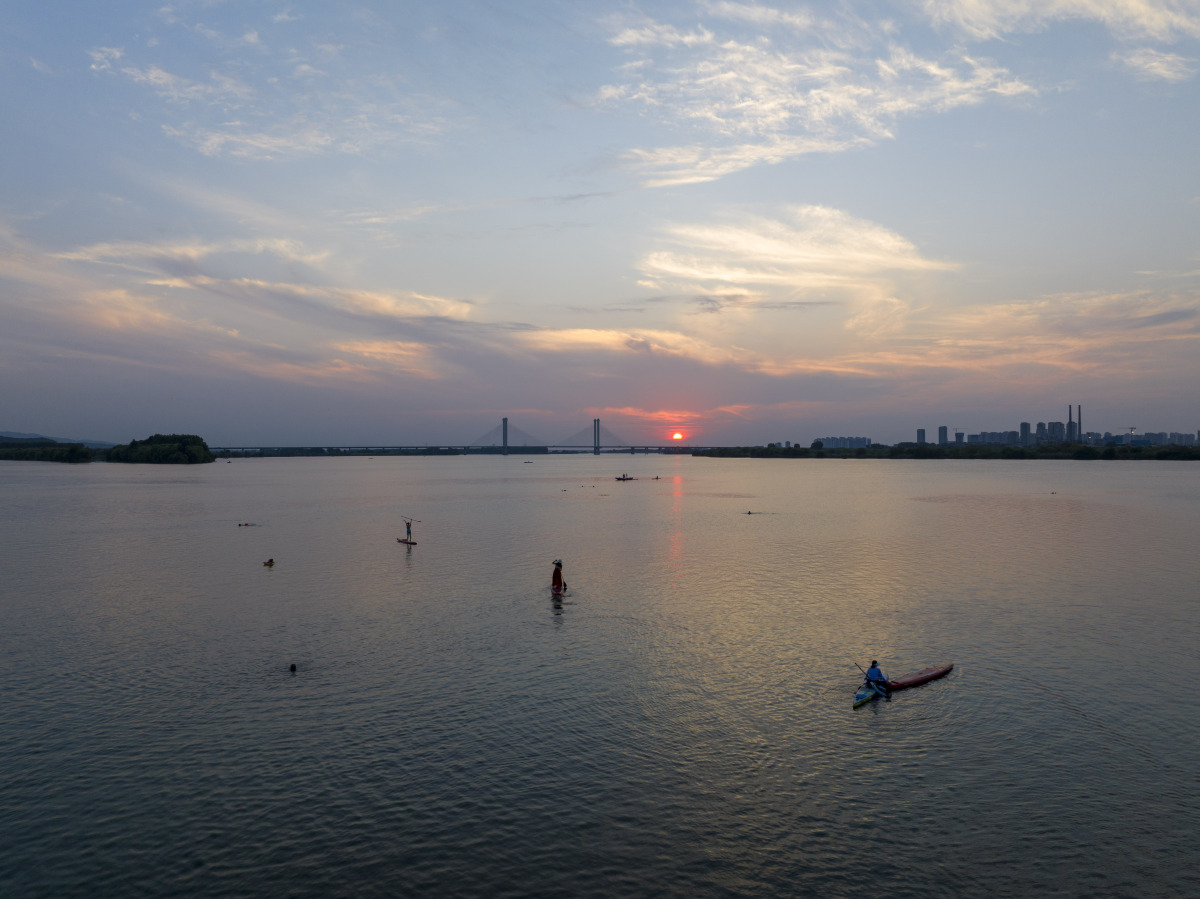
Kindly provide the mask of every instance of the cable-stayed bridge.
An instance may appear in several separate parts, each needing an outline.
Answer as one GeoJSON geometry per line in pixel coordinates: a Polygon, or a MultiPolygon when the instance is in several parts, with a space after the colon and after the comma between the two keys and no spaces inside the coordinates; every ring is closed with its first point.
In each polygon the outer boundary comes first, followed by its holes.
{"type": "Polygon", "coordinates": [[[467,446],[480,447],[491,447],[507,445],[512,446],[549,446],[546,441],[510,424],[507,429],[507,441],[505,437],[505,420],[471,443],[467,446]]]}
{"type": "Polygon", "coordinates": [[[515,426],[505,416],[500,424],[468,445],[432,444],[398,446],[376,445],[348,445],[293,447],[273,446],[209,447],[214,453],[230,455],[308,456],[313,455],[427,455],[490,454],[568,452],[580,452],[591,450],[594,454],[620,452],[639,453],[689,453],[698,447],[675,444],[663,446],[632,444],[602,425],[599,418],[594,419],[591,426],[576,432],[557,443],[546,442],[515,426]]]}
{"type": "MultiPolygon", "coordinates": [[[[543,441],[510,423],[507,416],[495,427],[467,446],[471,448],[500,447],[503,454],[511,448],[524,447],[542,447],[558,449],[591,449],[597,454],[602,451],[625,450],[636,451],[633,445],[602,425],[599,418],[594,419],[591,426],[580,430],[557,442],[543,441]]],[[[643,451],[650,451],[651,447],[643,447],[643,451]]]]}

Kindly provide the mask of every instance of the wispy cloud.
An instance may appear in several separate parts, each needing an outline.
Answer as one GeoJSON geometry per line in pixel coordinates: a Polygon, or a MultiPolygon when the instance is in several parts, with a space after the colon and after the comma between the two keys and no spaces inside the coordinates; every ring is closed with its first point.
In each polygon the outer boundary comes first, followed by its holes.
{"type": "Polygon", "coordinates": [[[712,33],[702,28],[691,31],[682,31],[672,26],[654,22],[649,22],[637,26],[624,28],[612,38],[612,44],[622,47],[636,47],[647,46],[674,47],[678,46],[691,47],[713,43],[714,38],[712,33]]]}
{"type": "Polygon", "coordinates": [[[631,150],[625,156],[626,161],[646,177],[645,187],[662,187],[707,182],[761,164],[776,164],[807,153],[828,153],[844,151],[869,144],[872,139],[865,137],[850,137],[844,138],[772,135],[759,142],[748,142],[725,147],[702,144],[631,150]]]}
{"type": "Polygon", "coordinates": [[[213,157],[227,155],[246,158],[269,159],[281,156],[313,155],[325,152],[335,144],[335,138],[321,127],[302,122],[282,126],[274,133],[234,130],[242,127],[244,123],[236,122],[216,131],[201,127],[181,128],[163,125],[163,133],[196,147],[202,155],[213,157]]]}
{"type": "Polygon", "coordinates": [[[639,265],[647,277],[712,285],[763,285],[788,288],[829,288],[860,284],[881,273],[897,271],[943,271],[955,268],[954,264],[924,258],[910,241],[882,226],[856,218],[838,210],[812,205],[795,207],[776,220],[751,215],[729,223],[675,225],[666,229],[664,239],[675,248],[651,251],[639,265]]]}
{"type": "Polygon", "coordinates": [[[722,2],[714,2],[707,0],[701,6],[707,13],[720,18],[743,21],[766,27],[782,26],[802,31],[812,28],[815,20],[812,14],[803,9],[786,11],[756,3],[730,2],[726,0],[722,2]]]}
{"type": "Polygon", "coordinates": [[[118,48],[104,47],[100,47],[89,51],[89,55],[92,60],[91,69],[95,71],[106,71],[110,70],[113,63],[121,59],[123,55],[123,50],[118,48]]]}
{"type": "MultiPolygon", "coordinates": [[[[864,34],[879,50],[866,53],[849,49],[856,42],[844,40],[798,47],[790,40],[770,40],[762,33],[753,41],[716,37],[705,29],[685,33],[659,22],[623,30],[613,37],[614,45],[639,54],[635,64],[622,69],[624,80],[604,86],[596,96],[601,104],[630,104],[674,124],[699,130],[707,138],[691,145],[634,149],[627,158],[634,167],[649,173],[648,187],[711,180],[756,164],[775,163],[807,153],[840,151],[889,138],[896,122],[904,116],[943,112],[995,98],[1011,98],[1034,93],[1034,88],[998,65],[960,51],[929,59],[870,31],[864,34]]],[[[801,31],[809,30],[808,18],[792,20],[774,10],[740,4],[716,4],[706,8],[726,18],[739,18],[762,29],[784,21],[801,31]]]]}
{"type": "Polygon", "coordinates": [[[294,240],[278,238],[241,239],[214,242],[182,242],[156,243],[123,241],[95,244],[56,254],[57,258],[75,261],[106,263],[141,271],[152,272],[193,267],[201,260],[222,254],[270,255],[290,261],[313,265],[327,257],[327,252],[311,252],[294,240]]]}
{"type": "Polygon", "coordinates": [[[1113,54],[1113,59],[1132,70],[1136,76],[1144,80],[1162,80],[1170,82],[1180,82],[1188,80],[1197,72],[1197,59],[1144,47],[1133,50],[1113,54]]]}
{"type": "Polygon", "coordinates": [[[1070,20],[1094,21],[1104,25],[1118,38],[1134,40],[1148,38],[1167,41],[1185,37],[1200,37],[1200,7],[1190,0],[1123,0],[1119,3],[1108,0],[923,0],[922,7],[933,23],[952,25],[975,39],[992,39],[1016,32],[1037,31],[1055,22],[1070,20]]]}
{"type": "Polygon", "coordinates": [[[437,357],[429,345],[411,341],[387,340],[363,340],[338,343],[334,346],[337,351],[353,356],[381,369],[387,373],[409,375],[427,379],[434,379],[447,376],[453,369],[437,357]]]}
{"type": "Polygon", "coordinates": [[[953,370],[967,377],[1004,373],[1009,377],[1056,371],[1145,378],[1157,370],[1165,373],[1196,352],[1200,340],[1200,298],[1183,295],[1164,295],[1141,291],[1121,294],[1068,294],[989,306],[980,305],[949,309],[928,309],[909,323],[890,345],[867,354],[845,353],[840,361],[880,374],[906,376],[925,369],[953,370]]]}
{"type": "Polygon", "coordinates": [[[253,90],[233,78],[216,72],[211,73],[209,82],[194,81],[169,72],[157,66],[150,66],[145,68],[125,67],[121,71],[135,83],[149,87],[161,97],[176,102],[198,101],[226,103],[248,99],[253,96],[253,90]]]}
{"type": "MultiPolygon", "coordinates": [[[[376,42],[359,34],[349,46],[335,35],[304,45],[273,49],[264,32],[247,26],[235,37],[187,18],[194,11],[181,7],[163,7],[159,13],[168,30],[136,48],[99,47],[88,51],[92,70],[102,77],[118,78],[151,94],[160,104],[137,104],[139,118],[159,119],[163,133],[207,156],[264,160],[332,154],[358,155],[401,145],[434,141],[448,129],[447,113],[454,108],[448,101],[414,90],[392,54],[384,55],[376,42]],[[187,34],[185,55],[170,53],[175,44],[184,42],[187,34]],[[154,60],[142,60],[151,44],[155,47],[154,60]]],[[[296,19],[286,14],[272,24],[262,23],[267,30],[296,19]]]]}
{"type": "Polygon", "coordinates": [[[631,354],[686,359],[709,365],[749,362],[754,354],[729,346],[719,347],[683,333],[648,329],[539,329],[514,334],[510,338],[525,351],[571,353],[599,352],[609,354],[631,354]]]}
{"type": "Polygon", "coordinates": [[[140,274],[143,284],[179,290],[188,289],[222,296],[262,309],[293,304],[339,311],[352,316],[385,319],[414,319],[431,318],[464,321],[472,314],[471,303],[409,291],[375,291],[322,284],[314,271],[313,280],[306,283],[243,275],[257,265],[265,274],[281,263],[317,270],[330,254],[311,251],[292,239],[240,239],[221,242],[156,244],[133,242],[104,243],[57,254],[54,258],[79,263],[101,264],[140,274]],[[240,273],[230,277],[228,271],[240,273]]]}

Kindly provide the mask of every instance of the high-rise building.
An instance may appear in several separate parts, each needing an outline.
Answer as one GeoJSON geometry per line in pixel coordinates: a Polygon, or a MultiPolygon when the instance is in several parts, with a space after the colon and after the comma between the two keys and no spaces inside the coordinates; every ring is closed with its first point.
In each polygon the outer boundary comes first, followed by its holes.
{"type": "Polygon", "coordinates": [[[1031,426],[1029,422],[1020,422],[1020,445],[1025,446],[1030,446],[1032,443],[1031,426]]]}
{"type": "Polygon", "coordinates": [[[938,445],[944,445],[948,444],[948,426],[940,426],[938,429],[938,445]]]}
{"type": "Polygon", "coordinates": [[[821,442],[824,449],[853,449],[866,448],[871,446],[872,442],[871,438],[861,437],[824,437],[818,438],[821,442]]]}
{"type": "Polygon", "coordinates": [[[926,443],[926,434],[925,429],[921,428],[922,429],[917,429],[917,443],[922,445],[926,443]]]}

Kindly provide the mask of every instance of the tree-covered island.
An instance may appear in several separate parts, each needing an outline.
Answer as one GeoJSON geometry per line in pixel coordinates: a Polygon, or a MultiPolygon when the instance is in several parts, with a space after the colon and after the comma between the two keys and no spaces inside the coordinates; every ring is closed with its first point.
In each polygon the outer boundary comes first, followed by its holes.
{"type": "Polygon", "coordinates": [[[204,440],[196,435],[164,434],[156,434],[143,440],[132,440],[129,444],[115,446],[105,452],[104,457],[107,462],[162,464],[191,464],[210,463],[215,461],[215,457],[204,440]]]}
{"type": "Polygon", "coordinates": [[[101,461],[129,463],[170,464],[193,464],[214,462],[215,457],[203,439],[196,435],[156,434],[144,440],[132,440],[129,444],[112,446],[89,446],[79,442],[66,442],[42,437],[20,438],[0,436],[0,460],[15,461],[40,461],[74,463],[101,461]]]}

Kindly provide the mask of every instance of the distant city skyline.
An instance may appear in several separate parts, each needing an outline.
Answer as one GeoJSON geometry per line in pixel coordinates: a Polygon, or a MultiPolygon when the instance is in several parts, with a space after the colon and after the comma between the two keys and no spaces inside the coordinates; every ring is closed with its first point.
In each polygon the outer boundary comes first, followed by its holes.
{"type": "Polygon", "coordinates": [[[321,4],[126,0],[70,6],[13,0],[0,35],[0,427],[122,443],[157,431],[195,433],[216,444],[467,443],[505,416],[534,435],[570,434],[597,418],[635,442],[752,445],[822,434],[867,435],[884,444],[913,439],[915,426],[981,429],[1058,418],[1052,397],[1081,402],[1093,430],[1200,428],[1200,2],[1151,0],[1130,4],[980,0],[823,4],[752,2],[539,3],[321,4]]]}

